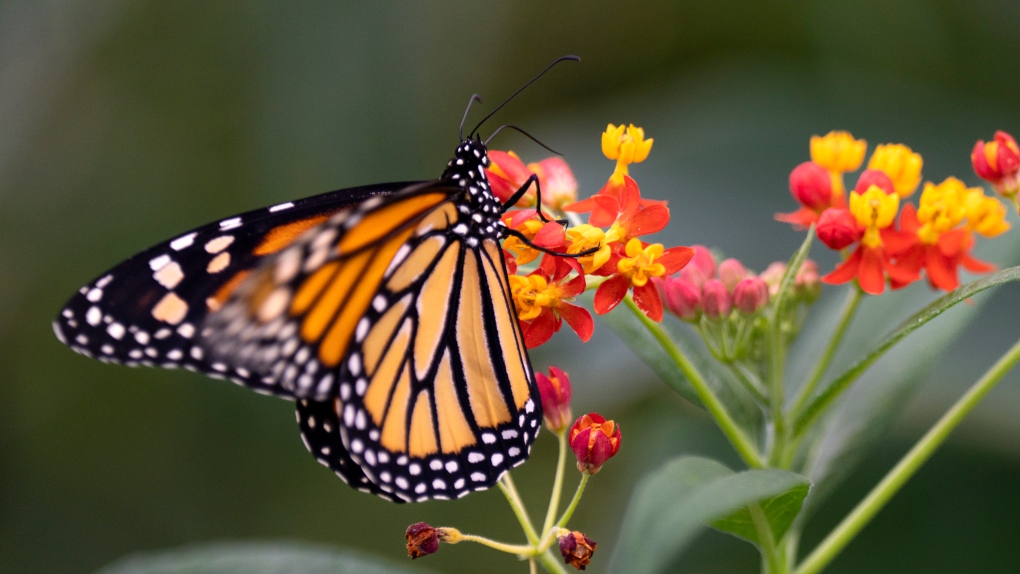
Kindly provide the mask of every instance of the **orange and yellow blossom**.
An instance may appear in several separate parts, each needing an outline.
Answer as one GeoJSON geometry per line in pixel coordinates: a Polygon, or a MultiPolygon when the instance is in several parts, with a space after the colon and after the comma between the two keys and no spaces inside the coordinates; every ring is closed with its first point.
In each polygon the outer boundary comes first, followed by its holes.
{"type": "Polygon", "coordinates": [[[657,288],[650,279],[654,277],[661,277],[678,272],[690,261],[695,251],[689,247],[673,247],[665,250],[662,244],[644,245],[637,237],[628,241],[625,248],[626,257],[620,259],[617,263],[617,273],[599,285],[594,298],[594,308],[596,313],[600,315],[607,313],[617,306],[624,298],[629,290],[633,287],[635,304],[652,320],[661,321],[663,314],[663,305],[657,288]]]}
{"type": "Polygon", "coordinates": [[[628,166],[633,163],[639,163],[647,159],[654,142],[653,138],[644,139],[644,130],[631,124],[627,126],[622,125],[616,126],[610,123],[602,135],[602,152],[608,159],[617,161],[611,180],[617,185],[622,185],[624,176],[628,175],[628,166]]]}
{"type": "Polygon", "coordinates": [[[876,147],[868,163],[868,169],[875,170],[881,170],[887,174],[893,182],[896,192],[900,198],[906,198],[914,193],[921,181],[921,173],[923,162],[921,155],[914,152],[908,146],[901,144],[881,144],[876,147]]]}

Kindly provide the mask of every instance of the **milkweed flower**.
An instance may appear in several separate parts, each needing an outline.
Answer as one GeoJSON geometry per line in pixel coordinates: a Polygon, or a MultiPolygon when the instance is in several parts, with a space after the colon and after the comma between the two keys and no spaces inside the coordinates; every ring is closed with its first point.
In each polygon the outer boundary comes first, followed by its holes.
{"type": "Polygon", "coordinates": [[[589,563],[594,552],[597,547],[597,543],[588,538],[582,533],[578,531],[573,531],[558,537],[557,542],[565,564],[572,566],[578,570],[584,570],[589,563]]]}
{"type": "Polygon", "coordinates": [[[602,135],[602,150],[607,159],[616,160],[616,166],[610,180],[617,185],[623,184],[623,177],[628,175],[628,166],[633,163],[639,163],[647,159],[654,141],[652,138],[645,139],[643,129],[632,124],[616,126],[610,123],[602,135]]]}
{"type": "Polygon", "coordinates": [[[825,245],[834,250],[840,250],[856,242],[860,239],[862,231],[859,227],[856,219],[849,209],[842,209],[830,208],[822,213],[816,227],[816,233],[818,237],[825,245]]]}
{"type": "Polygon", "coordinates": [[[843,202],[842,193],[834,194],[832,174],[819,164],[814,162],[804,162],[796,167],[791,173],[789,179],[789,186],[791,194],[802,207],[797,212],[776,214],[775,219],[779,221],[792,224],[797,228],[806,228],[812,223],[816,222],[823,211],[834,206],[842,206],[843,202]]]}
{"type": "Polygon", "coordinates": [[[633,288],[635,304],[652,320],[661,321],[663,314],[662,302],[655,284],[651,282],[651,277],[661,277],[675,273],[684,267],[693,256],[694,252],[690,247],[673,247],[665,250],[662,244],[646,245],[637,238],[633,238],[626,244],[625,255],[617,264],[617,273],[599,285],[594,298],[594,308],[596,313],[600,315],[606,314],[618,305],[624,298],[629,290],[633,288]]]}
{"type": "Polygon", "coordinates": [[[589,413],[578,418],[570,429],[568,438],[570,446],[576,457],[578,469],[584,474],[593,475],[597,473],[605,462],[616,454],[620,447],[621,435],[619,426],[613,420],[608,420],[596,413],[589,413]]]}
{"type": "Polygon", "coordinates": [[[1012,136],[1004,131],[996,131],[993,141],[987,143],[981,140],[976,142],[971,155],[972,165],[976,174],[991,184],[997,193],[1015,202],[1020,184],[1018,184],[1018,172],[1020,172],[1020,148],[1012,136]]]}
{"type": "Polygon", "coordinates": [[[812,161],[823,167],[830,172],[841,173],[855,171],[861,166],[867,147],[866,140],[857,140],[848,131],[831,131],[824,136],[812,136],[810,140],[810,153],[812,161]]]}
{"type": "Polygon", "coordinates": [[[570,381],[567,373],[554,366],[549,366],[549,375],[539,372],[535,374],[538,388],[542,403],[543,413],[547,427],[554,432],[564,431],[569,423],[571,416],[570,403],[572,392],[570,381]]]}
{"type": "Polygon", "coordinates": [[[555,332],[559,331],[564,320],[584,343],[593,335],[594,323],[590,314],[586,309],[570,302],[585,289],[585,275],[577,275],[568,280],[562,271],[556,275],[551,275],[542,267],[526,276],[510,275],[510,284],[511,294],[520,320],[525,344],[527,348],[534,348],[547,342],[555,332]]]}
{"type": "MultiPolygon", "coordinates": [[[[573,173],[569,166],[562,158],[556,157],[547,158],[538,162],[525,165],[518,155],[511,151],[489,150],[490,165],[485,171],[493,194],[502,202],[509,200],[527,181],[533,175],[537,177],[544,205],[557,209],[576,200],[577,190],[577,183],[573,173]]],[[[532,184],[528,190],[514,206],[520,207],[536,207],[539,188],[532,184]]]]}
{"type": "Polygon", "coordinates": [[[868,170],[879,170],[885,173],[892,181],[895,191],[900,198],[905,198],[913,194],[920,183],[923,163],[922,157],[903,144],[882,144],[877,146],[870,159],[868,165],[868,170]]]}
{"type": "Polygon", "coordinates": [[[702,287],[702,293],[701,302],[702,310],[705,316],[712,320],[724,319],[728,317],[733,305],[732,299],[729,291],[723,282],[719,279],[712,278],[706,281],[702,287]]]}

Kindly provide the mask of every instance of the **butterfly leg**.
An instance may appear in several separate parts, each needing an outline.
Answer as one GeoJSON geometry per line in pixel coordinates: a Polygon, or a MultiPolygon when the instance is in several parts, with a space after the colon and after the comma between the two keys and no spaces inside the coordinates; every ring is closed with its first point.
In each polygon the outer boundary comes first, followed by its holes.
{"type": "Polygon", "coordinates": [[[601,245],[573,254],[559,252],[542,247],[535,244],[522,233],[514,229],[504,228],[503,234],[515,237],[522,241],[526,245],[543,253],[555,256],[573,258],[578,258],[593,254],[599,250],[601,245]]]}
{"type": "Polygon", "coordinates": [[[518,202],[530,188],[533,183],[536,188],[536,193],[538,209],[538,216],[544,222],[554,221],[561,225],[567,225],[569,222],[565,219],[550,220],[543,212],[541,208],[542,204],[542,193],[537,174],[531,174],[521,187],[503,204],[503,210],[504,212],[518,202]]]}

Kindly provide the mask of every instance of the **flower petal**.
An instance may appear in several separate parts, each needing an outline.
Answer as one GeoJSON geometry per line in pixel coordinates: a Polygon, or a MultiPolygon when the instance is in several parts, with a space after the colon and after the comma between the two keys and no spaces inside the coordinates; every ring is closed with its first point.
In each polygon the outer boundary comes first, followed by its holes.
{"type": "Polygon", "coordinates": [[[884,291],[885,285],[885,277],[883,255],[881,249],[873,249],[863,248],[858,273],[858,282],[862,290],[867,293],[874,295],[879,295],[884,291]]]}
{"type": "Polygon", "coordinates": [[[862,254],[863,247],[858,247],[848,259],[837,266],[833,271],[821,278],[822,281],[828,284],[842,284],[848,282],[854,278],[857,274],[862,254]]]}
{"type": "Polygon", "coordinates": [[[585,308],[575,305],[567,303],[561,303],[557,310],[560,317],[567,322],[567,323],[583,342],[589,341],[593,333],[594,327],[594,322],[589,312],[585,308]]]}
{"type": "Polygon", "coordinates": [[[550,339],[554,332],[558,331],[559,327],[559,321],[555,316],[551,309],[545,308],[537,318],[526,324],[522,324],[524,341],[527,348],[532,349],[542,345],[550,339]]]}
{"type": "Polygon", "coordinates": [[[635,286],[633,298],[636,305],[652,320],[657,322],[661,322],[663,315],[663,305],[658,290],[651,281],[642,286],[635,286]]]}
{"type": "Polygon", "coordinates": [[[609,312],[617,306],[625,296],[631,284],[628,278],[624,275],[618,274],[608,279],[599,286],[594,297],[594,309],[597,315],[603,315],[609,312]]]}
{"type": "Polygon", "coordinates": [[[662,264],[665,268],[665,275],[671,275],[683,269],[691,260],[694,256],[695,252],[691,247],[683,246],[676,246],[665,250],[661,256],[656,259],[656,263],[662,264]]]}

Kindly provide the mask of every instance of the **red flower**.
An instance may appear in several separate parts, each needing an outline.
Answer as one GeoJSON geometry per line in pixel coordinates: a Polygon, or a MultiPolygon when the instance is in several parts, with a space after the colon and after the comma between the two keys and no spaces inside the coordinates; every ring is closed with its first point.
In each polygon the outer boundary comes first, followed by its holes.
{"type": "Polygon", "coordinates": [[[548,428],[554,432],[559,432],[565,429],[571,417],[570,404],[572,392],[570,381],[566,373],[555,366],[549,366],[549,377],[540,372],[536,373],[536,380],[541,399],[545,422],[548,428]]]}
{"type": "MultiPolygon", "coordinates": [[[[576,199],[577,183],[572,171],[569,166],[562,158],[556,157],[547,158],[539,162],[525,165],[515,153],[493,150],[489,151],[490,165],[486,170],[486,175],[493,193],[501,202],[506,202],[513,194],[519,190],[532,175],[537,176],[544,204],[559,209],[562,205],[572,202],[576,199]]],[[[536,205],[537,190],[533,184],[516,205],[523,207],[531,207],[536,205]]]]}
{"type": "Polygon", "coordinates": [[[997,192],[1007,197],[1015,197],[1018,189],[1018,172],[1020,172],[1020,148],[1012,136],[1004,131],[996,131],[993,141],[986,143],[980,140],[976,143],[971,155],[973,168],[978,176],[992,184],[997,192]]]}
{"type": "Polygon", "coordinates": [[[834,250],[840,250],[860,240],[862,233],[857,221],[848,209],[831,208],[824,211],[819,218],[816,229],[817,236],[825,245],[834,250]]]}
{"type": "Polygon", "coordinates": [[[631,238],[657,232],[664,228],[669,220],[669,210],[664,201],[642,200],[636,181],[625,175],[623,185],[614,184],[610,179],[598,193],[586,199],[563,207],[564,211],[590,214],[588,223],[596,227],[609,228],[606,241],[624,243],[631,238]]]}
{"type": "Polygon", "coordinates": [[[639,239],[633,238],[626,245],[626,257],[617,262],[617,274],[604,281],[597,289],[594,300],[594,311],[600,315],[606,314],[618,305],[633,286],[634,302],[648,317],[655,321],[661,321],[663,314],[662,302],[657,289],[649,278],[670,275],[679,271],[690,261],[695,251],[688,247],[674,247],[664,251],[662,244],[645,245],[639,239]]]}
{"type": "Polygon", "coordinates": [[[702,287],[702,309],[706,317],[710,319],[726,319],[729,315],[732,308],[732,299],[728,290],[723,282],[718,279],[709,279],[702,287]]]}
{"type": "Polygon", "coordinates": [[[568,438],[571,447],[578,461],[578,468],[582,473],[593,475],[597,473],[605,462],[616,454],[620,447],[621,435],[619,426],[612,421],[608,421],[596,413],[590,413],[578,418],[570,430],[568,438]]]}
{"type": "Polygon", "coordinates": [[[888,238],[889,251],[896,257],[899,266],[909,270],[915,277],[924,269],[931,285],[936,288],[951,291],[959,286],[958,268],[962,267],[974,273],[985,273],[994,270],[995,266],[971,257],[969,253],[974,243],[973,235],[968,228],[960,227],[940,234],[935,243],[928,243],[921,240],[918,233],[922,226],[917,216],[917,212],[913,205],[907,204],[900,214],[900,233],[888,238]]]}
{"type": "Polygon", "coordinates": [[[779,221],[792,224],[797,228],[806,228],[817,221],[821,213],[826,209],[832,207],[844,207],[842,194],[833,193],[832,176],[822,165],[809,161],[798,165],[791,173],[789,180],[790,191],[794,199],[803,206],[796,212],[775,214],[775,219],[779,221]]]}
{"type": "Polygon", "coordinates": [[[559,268],[550,274],[546,260],[554,261],[559,258],[543,258],[543,266],[527,276],[511,275],[510,280],[511,291],[521,324],[525,345],[529,348],[534,348],[543,344],[551,338],[552,334],[559,331],[564,320],[571,327],[583,342],[587,342],[593,334],[594,323],[588,310],[568,302],[585,290],[585,276],[578,275],[568,281],[564,280],[571,267],[559,268]]]}

